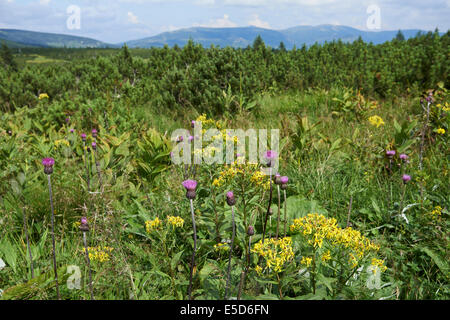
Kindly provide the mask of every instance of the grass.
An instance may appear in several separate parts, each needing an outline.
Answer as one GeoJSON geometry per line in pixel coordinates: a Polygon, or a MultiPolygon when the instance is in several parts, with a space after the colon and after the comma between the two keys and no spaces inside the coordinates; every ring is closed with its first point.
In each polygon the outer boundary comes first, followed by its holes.
{"type": "MultiPolygon", "coordinates": [[[[81,216],[88,216],[91,229],[89,235],[90,247],[107,246],[113,249],[104,262],[92,261],[95,299],[185,299],[189,278],[189,264],[193,246],[189,204],[184,197],[183,169],[156,162],[147,171],[139,169],[139,163],[146,161],[136,145],[147,137],[146,129],[153,128],[163,136],[169,137],[175,128],[189,128],[190,121],[198,116],[195,110],[187,110],[178,117],[143,106],[128,111],[119,104],[106,109],[110,126],[108,130],[103,129],[103,112],[93,115],[100,129],[98,147],[105,188],[104,194],[88,194],[86,188],[80,134],[84,129],[80,124],[81,110],[70,118],[78,133],[72,137],[64,125],[50,127],[44,132],[15,132],[11,139],[5,132],[1,134],[2,144],[12,139],[20,154],[2,149],[2,169],[9,168],[11,173],[2,185],[0,208],[0,227],[9,228],[0,242],[0,256],[8,266],[0,272],[0,286],[4,291],[4,297],[15,299],[55,299],[56,293],[50,282],[42,280],[38,290],[18,292],[11,289],[30,280],[29,264],[21,217],[21,205],[10,181],[18,179],[18,172],[26,172],[26,182],[18,191],[25,196],[36,275],[52,274],[48,227],[50,221],[46,184],[39,165],[40,157],[47,156],[38,145],[50,145],[48,152],[56,158],[55,172],[52,177],[55,200],[58,267],[76,265],[81,273],[81,289],[69,290],[65,284],[61,284],[61,295],[66,299],[90,299],[81,233],[76,224],[81,216]],[[182,230],[162,229],[153,235],[145,231],[145,221],[158,217],[163,221],[167,215],[181,216],[185,222],[182,230]],[[68,156],[61,148],[52,150],[53,141],[65,138],[70,141],[68,156]],[[8,165],[13,157],[18,161],[17,169],[8,165]],[[115,141],[128,132],[130,136],[127,141],[115,141]],[[148,173],[160,166],[162,170],[154,175],[148,173]],[[25,158],[29,160],[29,167],[24,168],[25,158]]],[[[416,97],[402,97],[386,101],[377,101],[376,107],[360,111],[343,111],[334,98],[343,96],[343,89],[333,89],[328,92],[317,90],[282,94],[268,93],[257,97],[257,109],[251,112],[235,113],[221,119],[228,128],[279,128],[284,147],[280,153],[280,173],[289,177],[288,197],[297,197],[302,205],[295,207],[296,213],[305,215],[314,201],[343,228],[350,212],[350,226],[380,245],[380,255],[388,269],[381,277],[384,289],[368,290],[362,276],[358,285],[347,285],[340,291],[324,280],[318,286],[315,298],[375,299],[386,297],[393,299],[448,299],[448,207],[450,199],[446,187],[448,179],[448,135],[431,134],[427,143],[423,172],[418,171],[418,139],[423,113],[416,97]],[[411,162],[405,170],[414,180],[407,185],[404,202],[409,223],[397,216],[402,193],[401,170],[397,169],[390,175],[386,170],[385,151],[392,148],[409,154],[411,162]],[[366,118],[378,114],[386,124],[379,128],[370,125],[366,118]],[[426,215],[438,205],[443,208],[441,218],[433,219],[426,215]],[[399,130],[393,123],[409,124],[417,122],[412,130],[399,130]]],[[[193,295],[198,299],[222,299],[224,291],[228,256],[217,254],[212,247],[217,241],[210,230],[220,230],[223,241],[231,237],[230,209],[224,204],[224,191],[236,186],[232,183],[219,192],[212,187],[211,183],[221,170],[212,166],[199,168],[196,210],[199,238],[193,295]]],[[[294,271],[282,274],[286,280],[299,285],[283,285],[283,295],[277,286],[264,284],[251,269],[243,297],[305,297],[312,294],[306,280],[298,274],[301,254],[297,252],[294,271]]],[[[230,294],[235,297],[245,256],[246,230],[242,216],[242,197],[238,198],[236,247],[233,252],[230,294]]],[[[163,153],[170,151],[170,142],[159,152],[154,143],[147,145],[146,150],[153,153],[151,159],[163,159],[163,153]]],[[[5,128],[9,121],[14,121],[17,128],[27,119],[35,116],[26,113],[19,118],[1,120],[0,127],[5,128]]],[[[249,200],[247,209],[256,216],[256,242],[262,231],[258,229],[258,204],[249,200]]],[[[91,183],[94,189],[98,183],[95,168],[93,164],[91,183]]],[[[37,55],[34,63],[51,62],[37,55]]],[[[267,206],[266,195],[260,198],[262,208],[267,206]]],[[[47,119],[33,119],[45,124],[47,119]]]]}

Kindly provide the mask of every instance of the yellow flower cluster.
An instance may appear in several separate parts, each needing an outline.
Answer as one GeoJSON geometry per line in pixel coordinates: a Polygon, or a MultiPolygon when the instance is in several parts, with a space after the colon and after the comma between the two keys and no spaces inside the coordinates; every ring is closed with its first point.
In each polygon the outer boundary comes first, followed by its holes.
{"type": "Polygon", "coordinates": [[[226,243],[222,242],[222,243],[215,244],[214,246],[214,250],[217,252],[225,252],[229,251],[230,247],[228,243],[226,243]]]}
{"type": "Polygon", "coordinates": [[[436,206],[433,211],[427,213],[426,215],[432,219],[433,220],[437,220],[441,217],[442,213],[442,207],[438,206],[436,206]]]}
{"type": "Polygon", "coordinates": [[[248,162],[243,164],[238,164],[236,160],[233,164],[225,166],[224,170],[220,172],[220,176],[216,179],[213,180],[213,186],[219,187],[228,181],[234,179],[238,176],[242,178],[249,178],[250,182],[254,185],[260,186],[267,190],[270,188],[269,176],[265,175],[260,169],[257,164],[252,163],[248,162]]]}
{"type": "Polygon", "coordinates": [[[147,233],[151,233],[154,230],[161,226],[162,223],[160,219],[158,217],[153,220],[146,221],[145,224],[147,233]]]}
{"type": "Polygon", "coordinates": [[[378,127],[376,128],[380,127],[380,126],[385,124],[382,118],[376,115],[369,117],[368,120],[372,125],[378,127]]]}
{"type": "Polygon", "coordinates": [[[440,128],[439,128],[434,131],[438,134],[442,134],[441,135],[445,134],[446,131],[444,130],[446,129],[440,128]]]}
{"type": "Polygon", "coordinates": [[[110,260],[110,254],[114,249],[110,247],[104,246],[99,246],[97,247],[88,247],[89,257],[90,261],[97,261],[102,263],[110,260]]]}
{"type": "MultiPolygon", "coordinates": [[[[387,269],[387,268],[384,264],[384,260],[380,260],[380,259],[373,258],[370,265],[378,267],[381,271],[382,272],[386,271],[387,269]]],[[[373,272],[376,273],[376,270],[378,269],[373,269],[373,272]]]]}
{"type": "Polygon", "coordinates": [[[57,140],[54,142],[55,146],[56,147],[60,146],[62,144],[67,146],[68,147],[70,146],[70,142],[68,140],[62,139],[61,140],[57,140]]]}
{"type": "Polygon", "coordinates": [[[267,239],[263,244],[261,240],[253,246],[255,247],[251,251],[256,253],[260,256],[264,258],[265,262],[264,268],[254,269],[259,273],[266,271],[277,273],[283,272],[284,265],[288,263],[294,258],[294,254],[292,246],[292,237],[284,237],[286,238],[273,239],[275,238],[267,239]]]}
{"type": "Polygon", "coordinates": [[[441,109],[446,112],[450,111],[449,103],[447,102],[446,101],[443,107],[441,104],[438,104],[435,106],[441,109]]]}
{"type": "MultiPolygon", "coordinates": [[[[325,216],[315,213],[311,213],[306,216],[301,218],[295,219],[293,224],[290,227],[291,232],[301,232],[307,239],[308,244],[314,246],[314,248],[322,248],[324,240],[328,240],[330,244],[335,247],[342,247],[350,250],[350,261],[353,267],[357,266],[358,262],[367,254],[371,251],[375,252],[379,250],[379,246],[373,243],[358,231],[351,228],[351,227],[343,229],[338,226],[336,218],[326,218],[325,216]]],[[[329,252],[325,254],[325,259],[331,259],[329,252]]]]}
{"type": "Polygon", "coordinates": [[[301,261],[300,262],[301,264],[307,266],[305,267],[309,267],[310,266],[312,262],[312,258],[308,257],[302,257],[301,261]]]}
{"type": "Polygon", "coordinates": [[[219,121],[217,121],[217,122],[212,119],[208,119],[206,115],[207,114],[203,114],[197,118],[196,121],[197,122],[202,122],[202,127],[210,127],[212,126],[219,127],[220,129],[221,125],[219,121]]]}
{"type": "Polygon", "coordinates": [[[184,219],[180,218],[182,217],[174,216],[168,216],[167,219],[169,224],[171,224],[174,228],[179,227],[177,228],[182,228],[184,224],[184,219]]]}
{"type": "Polygon", "coordinates": [[[49,98],[48,94],[44,93],[43,93],[39,95],[39,100],[41,100],[47,98],[48,99],[49,98]]]}

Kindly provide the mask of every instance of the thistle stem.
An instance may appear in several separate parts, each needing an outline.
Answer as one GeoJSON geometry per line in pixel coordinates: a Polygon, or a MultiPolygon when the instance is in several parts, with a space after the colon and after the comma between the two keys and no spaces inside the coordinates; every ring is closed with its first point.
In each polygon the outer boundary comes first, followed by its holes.
{"type": "Polygon", "coordinates": [[[287,233],[287,212],[286,195],[286,190],[283,190],[284,196],[284,237],[286,237],[287,233]]]}
{"type": "Polygon", "coordinates": [[[86,173],[86,180],[87,182],[88,192],[90,192],[90,176],[88,167],[87,162],[87,158],[86,145],[85,141],[83,141],[84,157],[84,162],[86,173]]]}
{"type": "Polygon", "coordinates": [[[279,231],[280,215],[281,200],[280,191],[280,187],[281,186],[277,185],[278,204],[277,221],[276,235],[276,239],[278,239],[279,231]]]}
{"type": "Polygon", "coordinates": [[[55,242],[54,221],[54,212],[53,199],[52,194],[51,179],[50,175],[47,175],[48,179],[49,193],[51,209],[51,223],[52,229],[51,227],[52,238],[52,242],[53,264],[55,276],[56,289],[57,293],[58,300],[60,300],[59,286],[58,282],[58,278],[56,260],[56,246],[55,242]]]}
{"type": "Polygon", "coordinates": [[[195,255],[197,246],[197,242],[196,237],[197,239],[196,233],[195,214],[194,212],[193,201],[194,200],[190,199],[191,214],[192,218],[193,230],[193,238],[194,244],[192,257],[191,261],[190,276],[188,291],[189,300],[192,300],[192,287],[193,273],[195,262],[195,255]]]}
{"type": "Polygon", "coordinates": [[[270,206],[271,206],[273,190],[272,187],[272,169],[270,166],[269,169],[270,181],[269,179],[270,186],[269,199],[267,212],[266,212],[264,225],[262,239],[262,244],[264,244],[265,236],[266,232],[266,228],[270,210],[270,206]]]}
{"type": "Polygon", "coordinates": [[[228,296],[229,285],[231,272],[231,267],[232,253],[234,244],[235,236],[235,219],[234,206],[232,206],[232,236],[230,246],[229,261],[228,265],[227,278],[225,292],[224,300],[226,300],[228,296]]]}
{"type": "Polygon", "coordinates": [[[94,300],[93,290],[92,279],[92,274],[90,262],[89,253],[87,243],[87,238],[86,233],[87,232],[83,231],[83,242],[85,249],[85,251],[86,259],[89,271],[89,283],[91,298],[91,300],[94,300]]]}
{"type": "Polygon", "coordinates": [[[24,207],[23,209],[23,219],[24,229],[26,237],[27,247],[29,255],[30,261],[31,278],[33,279],[34,277],[34,271],[33,260],[30,243],[28,234],[28,230],[26,220],[26,211],[24,207]]]}

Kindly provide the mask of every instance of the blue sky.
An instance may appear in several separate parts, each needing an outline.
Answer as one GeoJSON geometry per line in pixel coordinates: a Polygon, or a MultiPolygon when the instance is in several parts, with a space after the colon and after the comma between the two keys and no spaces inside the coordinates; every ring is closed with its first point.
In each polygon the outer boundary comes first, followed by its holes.
{"type": "Polygon", "coordinates": [[[433,30],[437,27],[444,32],[450,28],[450,0],[398,0],[394,1],[380,0],[175,0],[0,0],[0,28],[10,28],[85,36],[111,43],[137,39],[158,34],[162,32],[195,26],[216,27],[256,26],[273,29],[283,29],[300,25],[315,25],[326,24],[345,25],[368,31],[367,21],[373,12],[367,9],[373,4],[379,8],[380,30],[416,29],[433,30]],[[68,28],[67,21],[71,15],[67,8],[74,5],[80,9],[80,28],[68,28]]]}

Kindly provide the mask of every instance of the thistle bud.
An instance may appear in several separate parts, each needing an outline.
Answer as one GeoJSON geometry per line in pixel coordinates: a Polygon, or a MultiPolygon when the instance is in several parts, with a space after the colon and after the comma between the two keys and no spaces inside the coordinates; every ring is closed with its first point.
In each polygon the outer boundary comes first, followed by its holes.
{"type": "Polygon", "coordinates": [[[186,197],[191,200],[195,199],[196,194],[195,190],[197,185],[197,181],[193,180],[187,180],[182,183],[182,184],[186,189],[187,190],[186,197]]]}
{"type": "Polygon", "coordinates": [[[404,174],[402,177],[403,183],[405,184],[407,183],[411,180],[411,176],[404,174]]]}
{"type": "Polygon", "coordinates": [[[249,226],[247,232],[247,233],[249,236],[253,236],[255,234],[255,230],[253,226],[249,226]]]}
{"type": "Polygon", "coordinates": [[[281,176],[278,172],[274,177],[274,183],[277,185],[281,185],[281,176]]]}
{"type": "Polygon", "coordinates": [[[79,227],[81,231],[86,232],[90,231],[89,230],[89,227],[87,218],[85,217],[84,216],[81,220],[81,222],[80,227],[79,227]]]}
{"type": "Polygon", "coordinates": [[[48,175],[49,175],[53,173],[53,166],[55,162],[53,158],[44,158],[42,161],[43,166],[44,164],[44,172],[48,175]]]}
{"type": "Polygon", "coordinates": [[[287,189],[287,185],[288,181],[289,180],[287,176],[283,176],[280,178],[281,188],[282,190],[286,190],[287,189]]]}
{"type": "Polygon", "coordinates": [[[230,192],[227,192],[226,197],[227,204],[230,206],[234,206],[236,203],[236,201],[234,195],[232,191],[228,191],[230,192]]]}

